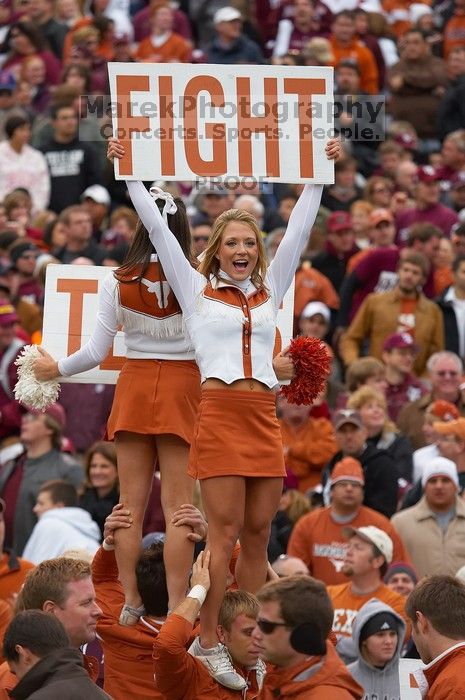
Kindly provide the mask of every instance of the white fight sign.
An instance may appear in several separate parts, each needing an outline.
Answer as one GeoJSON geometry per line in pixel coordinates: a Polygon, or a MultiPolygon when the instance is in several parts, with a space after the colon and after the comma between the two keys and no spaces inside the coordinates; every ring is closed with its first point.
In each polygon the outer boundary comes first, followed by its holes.
{"type": "Polygon", "coordinates": [[[303,182],[330,183],[334,182],[334,164],[326,158],[324,148],[333,131],[333,68],[322,67],[166,64],[146,63],[109,63],[109,74],[113,133],[125,147],[125,157],[114,165],[117,179],[217,180],[227,184],[229,177],[238,183],[252,179],[273,182],[303,182]]]}

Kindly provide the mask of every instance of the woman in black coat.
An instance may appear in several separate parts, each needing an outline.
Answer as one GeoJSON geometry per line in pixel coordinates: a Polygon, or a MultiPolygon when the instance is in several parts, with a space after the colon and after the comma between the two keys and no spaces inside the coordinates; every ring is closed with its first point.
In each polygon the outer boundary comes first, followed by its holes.
{"type": "Polygon", "coordinates": [[[92,518],[99,526],[103,537],[103,532],[105,520],[119,500],[119,490],[115,447],[113,443],[100,441],[93,444],[87,453],[85,461],[86,481],[85,489],[80,499],[80,507],[89,512],[92,518]]]}

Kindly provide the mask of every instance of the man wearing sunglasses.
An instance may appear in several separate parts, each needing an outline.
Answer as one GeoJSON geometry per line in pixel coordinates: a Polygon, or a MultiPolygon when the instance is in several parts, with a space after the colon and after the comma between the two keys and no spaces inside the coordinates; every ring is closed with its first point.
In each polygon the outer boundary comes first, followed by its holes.
{"type": "Polygon", "coordinates": [[[220,610],[217,632],[219,642],[224,645],[229,654],[229,661],[223,667],[221,684],[211,676],[204,663],[187,651],[192,635],[192,630],[210,585],[209,569],[210,553],[206,551],[200,553],[193,567],[191,582],[192,587],[187,596],[168,617],[159,632],[154,645],[154,671],[158,689],[167,700],[255,700],[258,696],[265,672],[265,665],[259,659],[260,647],[252,634],[255,630],[258,605],[255,596],[244,591],[227,591],[220,610]],[[243,686],[232,690],[227,686],[238,674],[244,678],[243,686]]]}
{"type": "Polygon", "coordinates": [[[364,695],[363,691],[350,675],[328,638],[331,630],[333,611],[330,599],[323,583],[308,576],[298,575],[267,583],[257,594],[260,607],[252,637],[261,651],[262,658],[270,664],[258,700],[288,699],[297,700],[353,700],[364,695]]]}

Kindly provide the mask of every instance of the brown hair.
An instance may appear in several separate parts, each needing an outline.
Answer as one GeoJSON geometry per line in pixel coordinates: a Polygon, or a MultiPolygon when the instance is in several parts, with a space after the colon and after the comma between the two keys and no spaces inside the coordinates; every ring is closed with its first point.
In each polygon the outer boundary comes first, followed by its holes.
{"type": "Polygon", "coordinates": [[[401,268],[403,264],[407,263],[419,267],[422,271],[424,279],[427,277],[430,271],[431,266],[430,262],[427,257],[423,254],[412,250],[407,250],[405,248],[401,255],[397,267],[397,271],[401,268]]]}
{"type": "Polygon", "coordinates": [[[69,227],[71,216],[74,214],[84,213],[88,214],[87,210],[81,205],[72,205],[66,208],[59,214],[58,221],[69,227]]]}
{"type": "Polygon", "coordinates": [[[443,237],[442,230],[430,223],[427,222],[423,223],[416,223],[409,227],[408,232],[408,246],[412,246],[417,241],[424,243],[429,242],[433,237],[441,238],[443,237]]]}
{"type": "Polygon", "coordinates": [[[52,416],[48,414],[44,414],[44,423],[47,428],[52,431],[51,441],[53,448],[57,450],[61,450],[62,444],[63,426],[52,416]]]}
{"type": "Polygon", "coordinates": [[[380,145],[378,151],[379,155],[392,154],[398,155],[402,157],[404,150],[398,143],[392,140],[387,140],[380,145]]]}
{"type": "Polygon", "coordinates": [[[293,628],[299,625],[307,623],[319,626],[323,640],[328,637],[333,623],[333,607],[324,583],[310,576],[294,575],[267,583],[257,594],[259,603],[274,602],[279,603],[281,615],[284,621],[288,626],[293,628]]]}
{"type": "Polygon", "coordinates": [[[27,574],[24,584],[18,596],[16,610],[37,609],[41,610],[46,601],[49,600],[60,606],[64,606],[69,594],[66,584],[91,577],[91,567],[87,562],[63,557],[54,558],[41,563],[27,574]]]}
{"type": "Polygon", "coordinates": [[[416,586],[407,599],[405,607],[406,614],[412,620],[414,627],[417,621],[416,612],[420,612],[428,619],[435,631],[444,636],[453,639],[461,640],[465,639],[465,585],[455,577],[442,575],[426,577],[416,586]]]}
{"type": "MultiPolygon", "coordinates": [[[[139,284],[145,273],[150,263],[151,255],[156,252],[154,247],[150,240],[149,235],[145,227],[139,219],[136,230],[125,259],[123,263],[114,273],[115,278],[120,282],[131,284],[135,283],[139,284]],[[140,266],[140,271],[134,276],[135,268],[140,266]]],[[[173,214],[168,214],[167,226],[176,238],[186,258],[191,262],[191,249],[192,245],[190,229],[185,205],[182,199],[175,197],[174,202],[177,207],[177,211],[173,214]]],[[[155,200],[161,212],[164,205],[164,201],[160,200],[155,200]]]]}
{"type": "Polygon", "coordinates": [[[77,490],[73,485],[68,482],[61,480],[51,480],[44,483],[40,488],[38,493],[48,492],[51,500],[54,505],[61,503],[66,507],[78,507],[79,502],[77,490]]]}
{"type": "Polygon", "coordinates": [[[231,591],[226,591],[221,606],[219,613],[218,622],[225,630],[230,631],[233,623],[239,614],[243,614],[248,618],[256,619],[259,607],[257,598],[252,594],[243,590],[235,590],[231,591]]]}
{"type": "Polygon", "coordinates": [[[250,213],[236,209],[230,209],[221,214],[214,223],[212,233],[202,261],[197,270],[208,279],[212,273],[218,278],[219,268],[219,262],[216,257],[217,252],[218,252],[223,234],[228,224],[232,222],[238,222],[250,227],[251,231],[255,234],[257,243],[258,253],[258,260],[256,266],[251,275],[251,282],[259,289],[265,287],[264,283],[267,267],[267,261],[265,249],[261,233],[256,220],[250,213]]]}
{"type": "Polygon", "coordinates": [[[346,375],[346,383],[348,391],[352,393],[365,383],[368,379],[385,373],[385,368],[382,362],[376,358],[368,356],[356,360],[349,365],[346,375]]]}
{"type": "Polygon", "coordinates": [[[97,441],[89,448],[85,456],[84,464],[86,477],[86,482],[84,486],[91,487],[90,476],[89,477],[91,461],[94,455],[99,454],[109,461],[117,468],[117,459],[115,446],[113,442],[97,441]]]}
{"type": "Polygon", "coordinates": [[[110,226],[114,226],[117,221],[121,219],[124,219],[132,229],[136,229],[138,221],[138,217],[136,212],[132,208],[122,206],[115,209],[112,213],[110,217],[110,226]]]}
{"type": "Polygon", "coordinates": [[[368,178],[363,191],[363,198],[371,202],[371,198],[374,193],[375,187],[380,184],[387,187],[392,193],[394,189],[394,186],[391,180],[382,176],[375,175],[368,178]]]}

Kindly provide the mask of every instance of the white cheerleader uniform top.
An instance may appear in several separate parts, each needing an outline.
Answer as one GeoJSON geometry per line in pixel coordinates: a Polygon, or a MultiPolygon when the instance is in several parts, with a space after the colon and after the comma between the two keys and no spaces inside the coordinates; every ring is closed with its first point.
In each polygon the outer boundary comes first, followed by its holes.
{"type": "Polygon", "coordinates": [[[88,342],[79,350],[68,357],[58,361],[58,370],[62,376],[70,376],[90,369],[100,364],[107,356],[118,329],[122,327],[126,349],[126,356],[130,359],[194,360],[194,354],[191,344],[187,341],[182,326],[182,313],[178,302],[160,268],[157,255],[153,254],[148,267],[140,283],[131,281],[138,273],[137,267],[132,275],[127,277],[128,282],[121,282],[116,279],[112,270],[104,280],[99,295],[99,304],[96,325],[88,342]]]}
{"type": "Polygon", "coordinates": [[[300,260],[300,256],[306,245],[319,207],[322,191],[322,185],[306,185],[292,212],[285,235],[269,268],[265,280],[265,289],[257,289],[249,280],[244,283],[214,278],[210,280],[190,266],[177,241],[164,220],[157,205],[140,181],[127,181],[130,196],[140,218],[148,232],[162,264],[165,275],[181,307],[187,335],[193,347],[202,382],[209,378],[217,378],[228,384],[240,379],[253,378],[272,388],[278,384],[272,364],[277,314],[285,294],[291,283],[300,260]]]}

